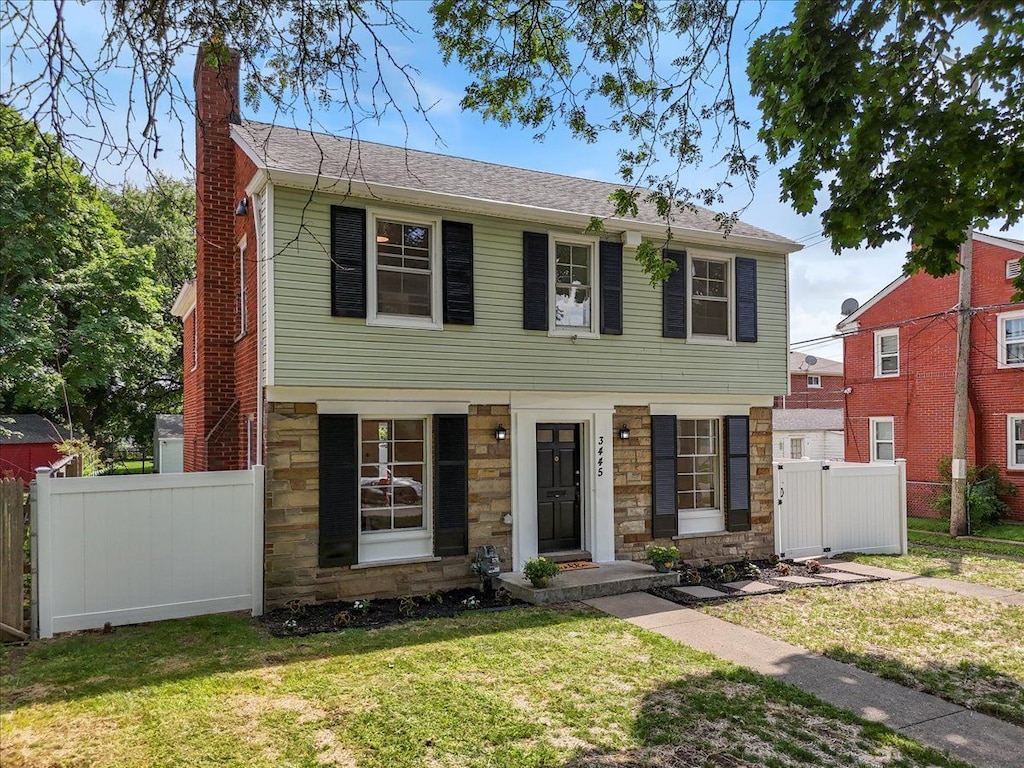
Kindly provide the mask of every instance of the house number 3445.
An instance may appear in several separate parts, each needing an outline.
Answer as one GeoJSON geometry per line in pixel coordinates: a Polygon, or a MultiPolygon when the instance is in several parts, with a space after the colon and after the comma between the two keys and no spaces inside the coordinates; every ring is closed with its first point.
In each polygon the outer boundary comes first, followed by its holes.
{"type": "Polygon", "coordinates": [[[605,436],[599,435],[597,442],[597,469],[596,473],[599,478],[603,476],[605,456],[605,436]]]}

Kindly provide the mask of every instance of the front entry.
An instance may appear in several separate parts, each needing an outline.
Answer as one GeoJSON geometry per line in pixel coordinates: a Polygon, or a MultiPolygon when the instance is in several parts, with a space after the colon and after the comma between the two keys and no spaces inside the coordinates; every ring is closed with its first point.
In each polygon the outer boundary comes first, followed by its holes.
{"type": "Polygon", "coordinates": [[[540,553],[581,549],[580,462],[580,426],[576,424],[536,424],[536,459],[538,487],[538,549],[540,553]]]}

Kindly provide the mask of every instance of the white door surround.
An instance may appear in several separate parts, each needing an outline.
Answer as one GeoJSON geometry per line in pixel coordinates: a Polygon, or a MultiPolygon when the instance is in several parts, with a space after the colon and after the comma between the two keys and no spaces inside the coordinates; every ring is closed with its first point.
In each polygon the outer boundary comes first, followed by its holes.
{"type": "MultiPolygon", "coordinates": [[[[524,403],[524,407],[518,407],[514,396],[511,409],[512,469],[512,556],[513,570],[521,570],[524,562],[538,554],[538,512],[537,508],[536,433],[538,423],[580,423],[580,480],[582,547],[590,552],[595,562],[612,562],[615,558],[615,542],[613,465],[613,407],[589,408],[567,408],[563,402],[553,401],[524,403]]],[[[572,402],[571,395],[563,399],[572,402]]]]}

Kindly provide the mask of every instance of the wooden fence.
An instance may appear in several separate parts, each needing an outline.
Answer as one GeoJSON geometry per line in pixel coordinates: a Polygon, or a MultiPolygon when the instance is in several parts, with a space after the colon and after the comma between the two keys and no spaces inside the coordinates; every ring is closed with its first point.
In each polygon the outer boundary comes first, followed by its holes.
{"type": "Polygon", "coordinates": [[[27,635],[24,631],[23,593],[25,528],[24,503],[24,485],[20,478],[0,478],[0,638],[7,640],[27,640],[27,635]]]}

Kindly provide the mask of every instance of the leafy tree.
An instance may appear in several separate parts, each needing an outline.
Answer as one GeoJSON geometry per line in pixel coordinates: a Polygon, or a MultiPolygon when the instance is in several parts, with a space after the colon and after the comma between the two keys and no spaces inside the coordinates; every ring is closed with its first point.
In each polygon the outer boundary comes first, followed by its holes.
{"type": "Polygon", "coordinates": [[[156,282],[153,247],[126,245],[112,210],[52,137],[40,133],[14,110],[0,106],[0,328],[0,410],[29,410],[57,417],[105,443],[129,436],[144,439],[152,432],[152,413],[180,403],[180,380],[169,360],[175,348],[177,330],[161,321],[163,293],[156,282]]]}
{"type": "MultiPolygon", "coordinates": [[[[1022,166],[1021,98],[1024,79],[1024,7],[1013,0],[797,0],[792,23],[768,32],[752,47],[749,73],[765,119],[760,133],[772,161],[790,164],[782,170],[783,195],[801,212],[810,213],[828,181],[823,227],[834,249],[880,243],[911,233],[920,249],[908,255],[908,267],[941,276],[955,269],[955,249],[965,229],[1001,218],[1016,224],[1024,201],[1019,171],[1022,166]],[[943,69],[939,60],[964,39],[971,44],[955,64],[943,69]]],[[[726,232],[748,202],[728,208],[726,194],[735,183],[752,189],[760,166],[751,124],[758,116],[742,112],[733,77],[768,4],[723,0],[431,0],[433,34],[444,57],[460,63],[470,76],[461,105],[491,120],[530,127],[540,138],[559,125],[588,143],[605,133],[619,136],[622,188],[613,200],[620,215],[627,215],[647,196],[667,219],[697,203],[715,208],[726,232]],[[719,182],[691,189],[688,172],[702,162],[721,171],[719,182]]],[[[214,60],[237,49],[245,68],[245,99],[251,106],[267,99],[281,115],[328,107],[353,135],[390,112],[431,120],[416,88],[417,73],[399,54],[421,34],[410,22],[412,5],[380,0],[260,0],[232,4],[214,0],[105,0],[100,6],[105,27],[98,57],[87,58],[86,32],[69,23],[65,3],[47,17],[36,3],[14,2],[0,6],[0,25],[16,43],[8,48],[11,71],[27,72],[0,97],[21,106],[67,144],[89,145],[85,127],[92,120],[101,127],[98,154],[147,159],[161,148],[164,112],[190,123],[190,84],[178,81],[174,67],[205,41],[214,60]],[[126,112],[104,86],[104,74],[118,65],[132,73],[126,112]],[[114,114],[127,115],[123,132],[110,121],[114,114]],[[91,112],[67,108],[83,99],[91,112]]],[[[654,250],[640,252],[641,263],[656,279],[666,274],[654,250]]]]}

